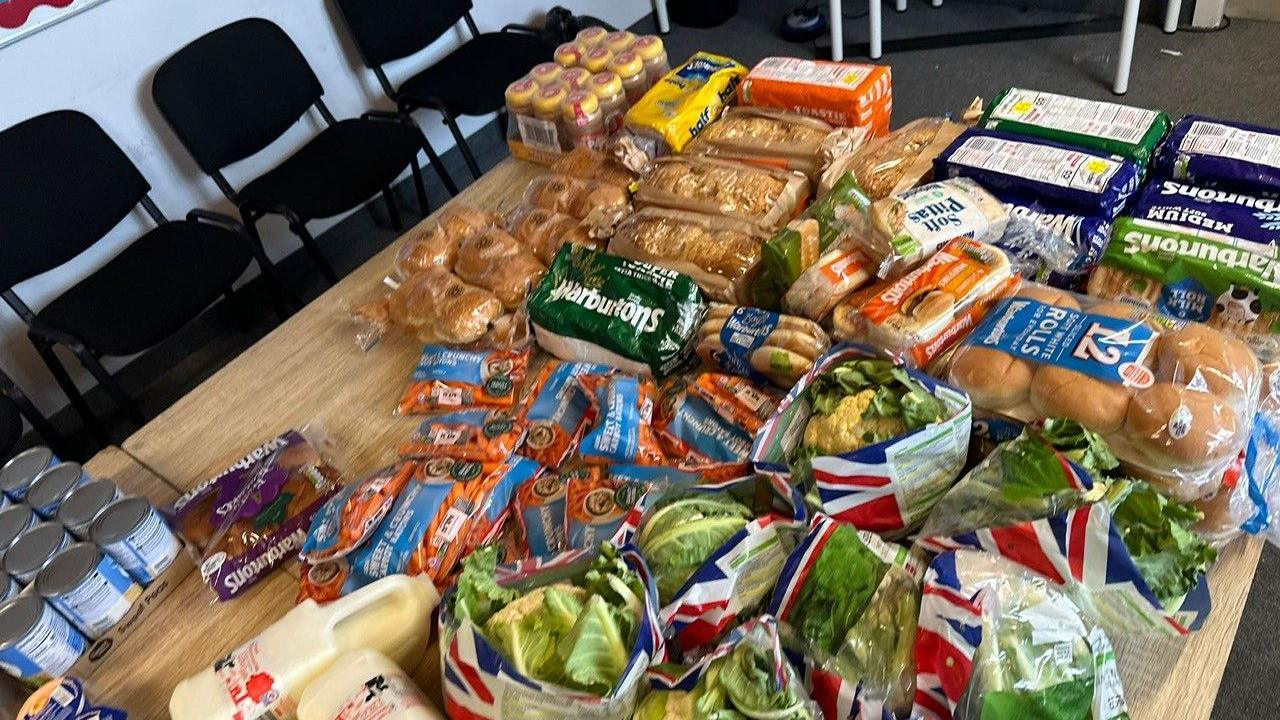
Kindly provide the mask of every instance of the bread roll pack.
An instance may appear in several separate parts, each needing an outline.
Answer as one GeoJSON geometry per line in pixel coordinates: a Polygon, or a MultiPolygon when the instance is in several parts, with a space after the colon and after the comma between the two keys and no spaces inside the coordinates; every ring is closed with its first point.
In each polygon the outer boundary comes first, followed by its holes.
{"type": "Polygon", "coordinates": [[[766,231],[775,230],[796,215],[809,195],[810,184],[806,177],[797,173],[759,167],[707,157],[682,156],[665,158],[655,161],[652,171],[640,182],[635,194],[636,204],[642,206],[656,206],[730,217],[752,223],[766,231]]]}
{"type": "Polygon", "coordinates": [[[824,172],[822,190],[827,190],[829,177],[832,183],[846,172],[850,172],[869,197],[874,200],[911,188],[932,178],[935,158],[941,153],[966,129],[966,125],[943,118],[919,118],[886,135],[869,141],[856,152],[838,160],[824,172]]]}
{"type": "Polygon", "coordinates": [[[767,381],[786,389],[791,388],[831,346],[827,333],[816,323],[803,318],[775,313],[752,307],[738,307],[712,302],[706,319],[698,330],[695,350],[707,365],[759,382],[767,381]]]}
{"type": "Polygon", "coordinates": [[[948,380],[971,395],[975,407],[1025,421],[1056,417],[1072,419],[1101,434],[1130,471],[1185,502],[1214,493],[1221,485],[1224,472],[1236,462],[1247,441],[1262,382],[1260,363],[1246,344],[1199,322],[1176,328],[1139,306],[1085,297],[1031,283],[990,310],[984,321],[956,348],[947,371],[948,380]]]}
{"type": "Polygon", "coordinates": [[[757,107],[735,107],[727,109],[718,121],[712,124],[689,145],[688,152],[804,174],[812,179],[816,178],[821,168],[824,143],[837,128],[820,119],[778,109],[757,107]]]}

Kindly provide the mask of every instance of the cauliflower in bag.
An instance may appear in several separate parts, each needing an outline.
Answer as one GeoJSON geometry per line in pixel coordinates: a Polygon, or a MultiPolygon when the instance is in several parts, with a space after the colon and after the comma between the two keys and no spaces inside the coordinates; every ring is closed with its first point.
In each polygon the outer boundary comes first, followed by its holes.
{"type": "Polygon", "coordinates": [[[804,441],[797,452],[802,456],[843,454],[885,441],[946,418],[949,414],[943,402],[901,368],[886,360],[861,359],[841,363],[824,372],[806,391],[813,408],[804,433],[804,441]]]}

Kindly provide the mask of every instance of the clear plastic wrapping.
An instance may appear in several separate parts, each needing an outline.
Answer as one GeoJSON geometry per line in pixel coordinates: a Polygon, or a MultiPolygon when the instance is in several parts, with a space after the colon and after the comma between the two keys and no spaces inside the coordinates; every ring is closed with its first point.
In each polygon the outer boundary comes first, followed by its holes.
{"type": "Polygon", "coordinates": [[[738,307],[712,302],[707,317],[698,330],[695,349],[704,362],[723,371],[761,381],[766,380],[782,388],[791,388],[830,347],[830,338],[818,324],[804,318],[780,314],[749,307],[738,307]]]}
{"type": "Polygon", "coordinates": [[[490,291],[509,309],[519,305],[545,273],[546,268],[531,251],[508,233],[498,228],[490,228],[465,238],[460,244],[454,271],[461,280],[490,291]]]}
{"type": "Polygon", "coordinates": [[[590,229],[576,218],[549,210],[522,204],[509,211],[505,218],[506,228],[515,238],[528,247],[543,264],[549,265],[557,252],[564,244],[582,245],[601,250],[602,243],[594,239],[590,229]]]}
{"type": "Polygon", "coordinates": [[[847,166],[836,170],[851,172],[865,192],[873,199],[885,198],[897,191],[912,187],[932,176],[933,159],[964,131],[965,126],[943,118],[920,118],[880,138],[871,141],[848,159],[847,166]]]}
{"type": "Polygon", "coordinates": [[[874,202],[870,209],[872,232],[861,236],[868,253],[876,260],[876,274],[883,278],[898,277],[933,254],[953,238],[969,238],[982,242],[993,242],[1003,235],[1010,215],[1006,205],[971,180],[960,178],[931,183],[900,192],[874,202]]]}
{"type": "Polygon", "coordinates": [[[977,407],[1025,421],[1051,417],[1070,418],[1101,434],[1131,471],[1185,502],[1211,494],[1219,489],[1225,471],[1235,463],[1248,438],[1262,382],[1260,365],[1250,349],[1237,339],[1196,322],[1174,329],[1138,306],[1101,301],[1029,283],[1013,296],[1000,302],[955,351],[946,374],[951,382],[969,393],[977,407]]]}
{"type": "Polygon", "coordinates": [[[523,195],[523,200],[525,204],[568,215],[583,221],[593,228],[610,228],[631,210],[630,198],[626,189],[615,185],[587,180],[561,174],[552,174],[537,177],[529,183],[523,195]]]}
{"type": "Polygon", "coordinates": [[[703,215],[684,211],[647,207],[629,216],[620,223],[609,243],[609,252],[674,270],[691,276],[711,298],[731,302],[745,302],[748,285],[755,275],[761,256],[762,234],[752,225],[729,218],[703,215]]]}
{"type": "Polygon", "coordinates": [[[551,167],[553,173],[574,177],[625,188],[637,180],[638,176],[619,161],[604,153],[587,147],[577,147],[562,155],[551,167]]]}
{"type": "Polygon", "coordinates": [[[435,266],[452,269],[456,260],[458,245],[464,238],[492,227],[501,226],[501,218],[494,213],[460,205],[451,205],[441,211],[437,218],[425,220],[407,232],[396,254],[394,269],[397,277],[402,280],[421,270],[435,266]]]}
{"type": "Polygon", "coordinates": [[[478,341],[488,333],[503,311],[503,304],[492,292],[465,283],[455,275],[442,267],[432,267],[415,274],[400,284],[385,298],[353,308],[353,317],[357,325],[357,343],[367,350],[386,332],[395,329],[415,337],[423,342],[437,342],[449,344],[467,344],[478,341]]]}
{"type": "Polygon", "coordinates": [[[652,171],[640,183],[636,193],[636,202],[641,205],[653,205],[714,215],[721,215],[751,222],[768,231],[775,230],[795,215],[809,194],[809,181],[803,175],[710,158],[709,157],[665,157],[654,163],[652,171]]]}
{"type": "Polygon", "coordinates": [[[688,152],[803,173],[813,179],[822,167],[822,153],[827,137],[835,130],[833,126],[819,119],[772,108],[735,107],[727,109],[719,121],[711,124],[691,145],[688,152]]]}

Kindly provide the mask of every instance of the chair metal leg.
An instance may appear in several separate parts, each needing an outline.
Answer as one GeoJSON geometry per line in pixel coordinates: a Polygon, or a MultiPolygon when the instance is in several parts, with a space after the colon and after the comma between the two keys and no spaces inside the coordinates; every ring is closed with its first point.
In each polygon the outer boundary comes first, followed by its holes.
{"type": "Polygon", "coordinates": [[[457,195],[459,191],[457,186],[451,176],[446,169],[441,159],[424,135],[423,146],[429,161],[431,165],[452,197],[457,195]]]}
{"type": "Polygon", "coordinates": [[[421,168],[416,158],[411,163],[413,179],[417,196],[421,217],[426,218],[430,213],[430,207],[425,187],[421,168]]]}
{"type": "Polygon", "coordinates": [[[42,339],[31,336],[32,343],[48,369],[89,432],[98,443],[105,445],[111,442],[99,418],[95,415],[54,351],[52,346],[42,339]]]}
{"type": "Polygon", "coordinates": [[[226,310],[241,331],[245,333],[249,332],[251,328],[251,322],[248,315],[233,288],[228,287],[224,294],[226,310]]]}
{"type": "Polygon", "coordinates": [[[501,138],[504,142],[507,138],[509,127],[509,115],[505,107],[497,111],[496,116],[501,138]]]}
{"type": "Polygon", "coordinates": [[[387,208],[390,221],[393,229],[400,233],[403,229],[403,225],[401,216],[391,188],[389,186],[382,189],[382,195],[387,208]]]}
{"type": "Polygon", "coordinates": [[[829,0],[829,19],[831,46],[831,56],[833,61],[842,61],[844,57],[843,21],[842,10],[842,0],[829,0]]]}
{"type": "Polygon", "coordinates": [[[670,30],[670,26],[666,0],[652,0],[657,30],[660,34],[667,34],[670,30]]]}
{"type": "Polygon", "coordinates": [[[100,385],[112,398],[119,409],[125,412],[129,419],[139,427],[145,424],[145,417],[136,403],[124,390],[116,379],[102,365],[99,359],[86,348],[80,348],[71,348],[84,367],[93,375],[100,385]]]}
{"type": "Polygon", "coordinates": [[[479,179],[482,174],[474,157],[452,114],[447,112],[442,112],[445,122],[448,126],[463,157],[474,179],[479,179]]]}
{"type": "Polygon", "coordinates": [[[298,222],[290,225],[291,230],[300,238],[304,246],[318,267],[322,275],[330,285],[336,284],[338,277],[332,266],[320,250],[314,239],[306,228],[304,222],[298,222]]]}
{"type": "Polygon", "coordinates": [[[64,452],[62,435],[54,429],[52,425],[36,407],[20,388],[13,384],[0,380],[4,385],[4,393],[46,444],[61,456],[64,452]]]}
{"type": "Polygon", "coordinates": [[[258,265],[279,321],[284,322],[291,315],[285,298],[292,302],[294,307],[299,307],[303,305],[299,297],[280,282],[274,265],[266,255],[259,235],[256,228],[256,219],[248,213],[242,211],[242,222],[252,241],[254,255],[258,265]]]}
{"type": "Polygon", "coordinates": [[[870,0],[868,11],[869,33],[869,57],[872,59],[879,59],[882,55],[882,33],[881,0],[870,0]]]}

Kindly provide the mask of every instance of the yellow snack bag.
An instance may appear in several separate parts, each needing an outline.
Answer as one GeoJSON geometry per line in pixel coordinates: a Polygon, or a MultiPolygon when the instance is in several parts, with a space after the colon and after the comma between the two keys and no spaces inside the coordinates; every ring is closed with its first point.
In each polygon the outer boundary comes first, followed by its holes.
{"type": "Polygon", "coordinates": [[[626,127],[639,144],[653,157],[682,151],[686,145],[721,114],[735,99],[738,85],[747,72],[745,66],[730,58],[705,52],[697,52],[680,66],[669,72],[627,111],[625,121],[626,127]]]}

